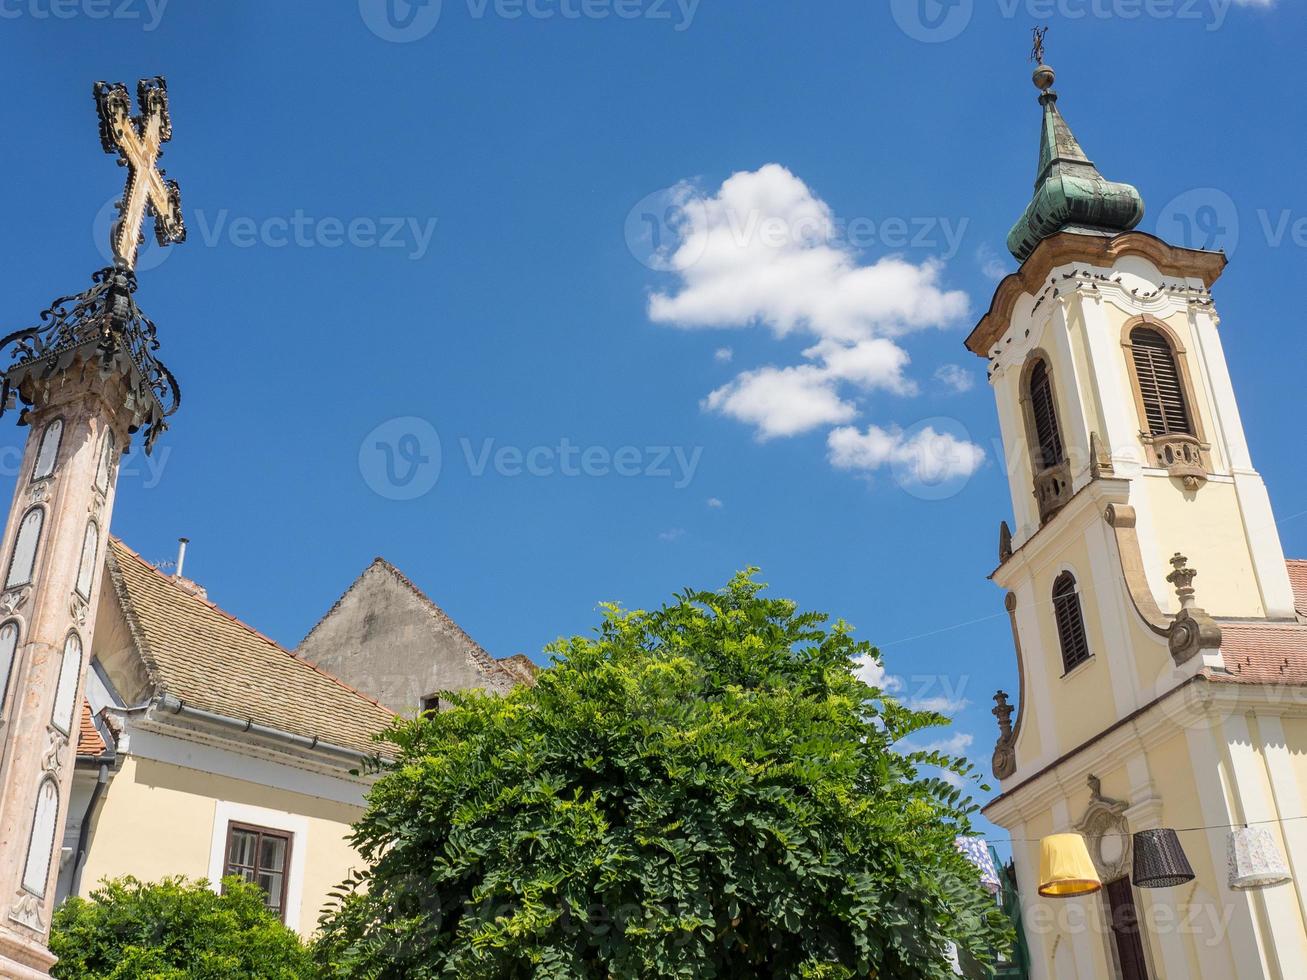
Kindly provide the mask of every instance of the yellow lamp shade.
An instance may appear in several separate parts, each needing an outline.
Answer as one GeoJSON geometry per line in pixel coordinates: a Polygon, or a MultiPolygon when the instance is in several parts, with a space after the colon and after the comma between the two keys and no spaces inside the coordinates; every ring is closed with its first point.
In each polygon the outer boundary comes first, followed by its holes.
{"type": "Polygon", "coordinates": [[[1082,836],[1074,833],[1049,835],[1041,840],[1041,860],[1038,892],[1040,896],[1065,898],[1087,895],[1099,891],[1102,886],[1101,880],[1093,864],[1082,836]]]}

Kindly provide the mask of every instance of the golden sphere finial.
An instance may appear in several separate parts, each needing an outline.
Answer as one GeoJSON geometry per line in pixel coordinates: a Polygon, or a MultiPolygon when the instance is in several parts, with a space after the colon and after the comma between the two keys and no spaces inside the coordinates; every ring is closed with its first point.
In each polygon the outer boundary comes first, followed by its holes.
{"type": "Polygon", "coordinates": [[[1051,89],[1055,81],[1055,71],[1049,66],[1041,63],[1034,72],[1032,77],[1034,85],[1042,92],[1046,92],[1051,89]]]}

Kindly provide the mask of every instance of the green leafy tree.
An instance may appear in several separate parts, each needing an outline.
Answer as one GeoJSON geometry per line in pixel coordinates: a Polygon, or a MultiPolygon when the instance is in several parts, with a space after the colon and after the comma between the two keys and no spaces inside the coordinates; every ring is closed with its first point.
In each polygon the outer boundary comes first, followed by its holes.
{"type": "Polygon", "coordinates": [[[948,721],[936,714],[912,710],[858,679],[856,660],[878,655],[843,623],[765,596],[750,574],[739,574],[721,592],[688,592],[661,610],[629,612],[609,605],[596,637],[576,637],[550,645],[556,663],[531,687],[504,696],[447,694],[453,709],[397,724],[386,736],[397,749],[374,788],[352,839],[370,867],[346,886],[324,921],[316,956],[327,975],[378,978],[634,978],[661,977],[946,978],[948,941],[984,962],[1007,940],[1002,917],[953,843],[976,807],[934,769],[973,779],[965,761],[901,747],[903,738],[948,721]]]}
{"type": "Polygon", "coordinates": [[[299,980],[321,976],[298,936],[266,909],[260,888],[237,877],[223,879],[223,894],[215,894],[207,884],[174,877],[152,885],[128,877],[103,882],[89,899],[69,898],[54,914],[49,948],[60,958],[52,971],[52,977],[85,980],[202,980],[299,980]]]}

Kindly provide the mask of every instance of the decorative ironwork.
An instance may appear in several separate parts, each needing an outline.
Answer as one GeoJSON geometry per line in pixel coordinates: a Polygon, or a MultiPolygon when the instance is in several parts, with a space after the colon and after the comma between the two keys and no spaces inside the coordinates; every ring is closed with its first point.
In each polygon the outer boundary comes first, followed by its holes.
{"type": "Polygon", "coordinates": [[[142,419],[133,429],[146,426],[145,447],[148,454],[157,438],[167,427],[166,419],[179,408],[181,395],[177,380],[156,355],[160,346],[154,323],[142,313],[132,297],[137,287],[135,275],[129,268],[105,268],[95,273],[92,286],[82,293],[58,298],[41,315],[41,323],[12,333],[0,340],[0,355],[13,359],[5,371],[0,396],[0,415],[8,406],[14,391],[23,399],[22,380],[35,374],[45,378],[70,363],[72,352],[93,346],[106,372],[123,359],[131,369],[130,387],[148,403],[142,419]]]}
{"type": "Polygon", "coordinates": [[[111,246],[118,265],[134,269],[138,244],[144,241],[140,230],[147,214],[153,217],[156,239],[161,246],[185,241],[186,233],[181,207],[180,188],[175,180],[164,180],[164,171],[155,165],[162,154],[162,144],[169,141],[172,135],[166,82],[162,75],[138,81],[137,96],[140,114],[132,118],[130,97],[123,83],[96,82],[93,89],[99,117],[100,140],[105,153],[118,154],[120,164],[128,168],[128,178],[123,197],[118,203],[119,216],[111,231],[111,246]]]}

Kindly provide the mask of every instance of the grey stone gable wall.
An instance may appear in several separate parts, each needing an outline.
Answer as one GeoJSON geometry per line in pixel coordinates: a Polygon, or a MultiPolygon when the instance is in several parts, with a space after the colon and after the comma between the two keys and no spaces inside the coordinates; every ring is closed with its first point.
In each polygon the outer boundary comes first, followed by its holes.
{"type": "Polygon", "coordinates": [[[410,716],[420,711],[422,698],[442,690],[484,689],[504,692],[515,684],[515,675],[498,663],[398,570],[380,558],[371,564],[300,644],[295,653],[317,664],[400,715],[410,716]]]}

